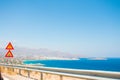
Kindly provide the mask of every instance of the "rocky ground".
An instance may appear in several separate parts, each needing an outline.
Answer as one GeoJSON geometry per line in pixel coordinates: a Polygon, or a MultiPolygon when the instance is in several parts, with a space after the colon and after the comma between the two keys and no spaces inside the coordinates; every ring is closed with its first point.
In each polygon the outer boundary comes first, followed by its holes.
{"type": "Polygon", "coordinates": [[[3,79],[6,80],[35,80],[33,79],[19,75],[10,75],[3,73],[2,72],[3,79]]]}

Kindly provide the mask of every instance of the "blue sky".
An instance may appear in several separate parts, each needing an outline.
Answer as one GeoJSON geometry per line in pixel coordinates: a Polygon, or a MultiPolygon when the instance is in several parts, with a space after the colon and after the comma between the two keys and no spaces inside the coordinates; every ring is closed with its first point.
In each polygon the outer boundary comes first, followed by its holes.
{"type": "Polygon", "coordinates": [[[73,54],[82,54],[88,56],[92,56],[113,57],[120,57],[120,0],[0,0],[0,47],[4,47],[10,40],[14,45],[14,46],[18,46],[32,48],[47,48],[52,50],[56,50],[66,52],[73,54]]]}

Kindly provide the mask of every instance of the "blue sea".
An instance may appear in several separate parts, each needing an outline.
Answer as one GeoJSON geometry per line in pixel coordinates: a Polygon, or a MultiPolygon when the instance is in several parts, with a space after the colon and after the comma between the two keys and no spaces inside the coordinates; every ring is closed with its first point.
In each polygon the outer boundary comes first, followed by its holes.
{"type": "Polygon", "coordinates": [[[94,60],[86,58],[82,58],[79,60],[28,60],[24,61],[24,64],[40,64],[38,63],[44,64],[45,67],[51,67],[64,68],[79,69],[95,70],[112,71],[115,71],[120,72],[120,58],[107,58],[107,60],[94,60]]]}

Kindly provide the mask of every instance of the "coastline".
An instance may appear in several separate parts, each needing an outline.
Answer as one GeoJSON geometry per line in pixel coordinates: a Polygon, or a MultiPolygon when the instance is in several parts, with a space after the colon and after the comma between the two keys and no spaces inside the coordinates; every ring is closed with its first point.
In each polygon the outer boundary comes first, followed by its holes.
{"type": "Polygon", "coordinates": [[[45,59],[32,59],[22,60],[23,62],[28,61],[32,61],[45,60],[67,60],[65,61],[70,60],[81,60],[78,58],[49,58],[45,59]]]}

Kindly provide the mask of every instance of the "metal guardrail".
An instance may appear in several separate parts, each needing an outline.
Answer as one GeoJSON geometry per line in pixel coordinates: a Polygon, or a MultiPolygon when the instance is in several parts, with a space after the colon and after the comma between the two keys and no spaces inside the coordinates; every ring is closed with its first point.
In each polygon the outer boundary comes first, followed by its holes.
{"type": "Polygon", "coordinates": [[[75,77],[85,79],[93,79],[98,80],[99,78],[99,80],[104,78],[105,79],[109,79],[110,80],[111,79],[120,80],[120,72],[116,72],[106,71],[102,71],[92,70],[88,70],[74,69],[70,69],[58,68],[44,67],[33,66],[21,65],[12,65],[4,64],[0,64],[2,66],[8,67],[11,68],[24,69],[22,70],[35,71],[45,73],[55,74],[65,76],[75,77]]]}

